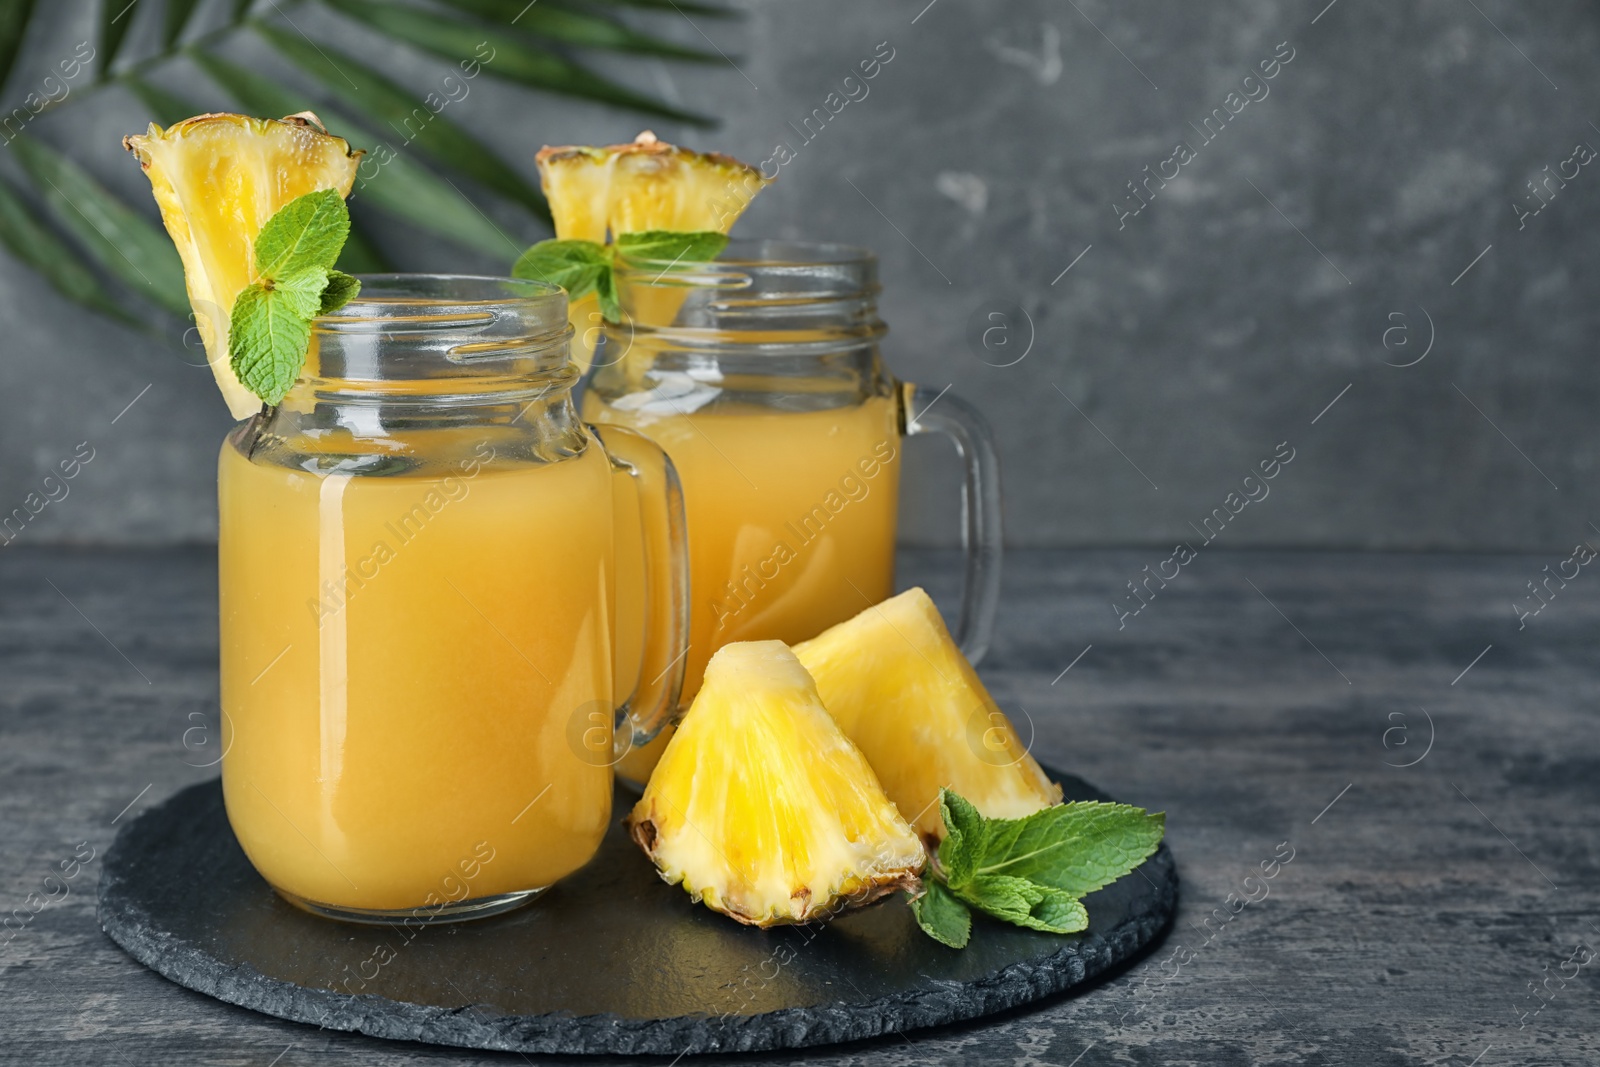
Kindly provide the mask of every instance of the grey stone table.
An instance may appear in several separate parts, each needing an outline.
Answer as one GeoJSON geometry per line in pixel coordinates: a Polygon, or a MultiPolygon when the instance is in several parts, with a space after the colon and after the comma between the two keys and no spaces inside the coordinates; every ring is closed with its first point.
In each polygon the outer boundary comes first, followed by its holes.
{"type": "MultiPolygon", "coordinates": [[[[1119,798],[1165,810],[1185,892],[1177,925],[1157,951],[1087,992],[987,1022],[791,1056],[723,1057],[722,1063],[995,1063],[1092,1067],[1108,1064],[1596,1064],[1600,1050],[1600,576],[1585,568],[1520,623],[1513,604],[1535,607],[1527,583],[1564,568],[1560,558],[1205,552],[1123,625],[1111,603],[1168,552],[1118,551],[1012,555],[997,641],[982,673],[1043,761],[1078,772],[1119,798]]],[[[391,1043],[268,1019],[176,987],[127,959],[98,929],[93,911],[98,858],[123,820],[182,786],[215,774],[216,662],[214,559],[210,552],[91,553],[0,549],[0,906],[15,918],[0,933],[0,1062],[26,1064],[373,1064],[519,1062],[519,1058],[391,1043]]],[[[948,603],[955,570],[947,556],[909,554],[902,571],[948,603]]]]}

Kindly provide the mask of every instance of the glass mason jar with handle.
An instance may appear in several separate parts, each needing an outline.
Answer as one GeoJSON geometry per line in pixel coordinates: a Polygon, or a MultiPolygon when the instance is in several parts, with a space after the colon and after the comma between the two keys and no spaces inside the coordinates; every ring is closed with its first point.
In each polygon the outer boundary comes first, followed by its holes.
{"type": "MultiPolygon", "coordinates": [[[[585,416],[597,424],[628,427],[652,438],[670,454],[683,481],[691,555],[691,632],[684,700],[692,699],[712,651],[734,640],[802,641],[892,595],[902,441],[905,435],[938,433],[950,436],[966,464],[962,498],[966,572],[962,607],[953,631],[967,657],[976,664],[989,646],[999,587],[1001,523],[998,459],[988,427],[974,409],[952,394],[899,382],[885,368],[878,346],[887,329],[877,316],[876,259],[866,250],[842,245],[735,239],[714,263],[618,261],[616,279],[624,311],[621,323],[607,326],[584,403],[585,416]]],[[[664,744],[663,739],[622,759],[618,772],[635,783],[647,778],[664,744]]]]}
{"type": "Polygon", "coordinates": [[[365,277],[360,298],[316,322],[306,371],[278,408],[240,424],[225,441],[219,461],[221,668],[224,727],[223,785],[230,824],[257,871],[287,899],[311,910],[344,919],[413,922],[491,914],[522,903],[591,859],[609,823],[614,752],[649,740],[678,706],[686,631],[686,556],[681,499],[671,462],[648,440],[617,427],[597,433],[580,422],[572,404],[565,293],[552,285],[496,278],[390,275],[365,277]],[[639,687],[617,715],[616,645],[640,665],[639,687]],[[618,555],[630,578],[630,626],[651,622],[643,636],[617,634],[618,555]]]}

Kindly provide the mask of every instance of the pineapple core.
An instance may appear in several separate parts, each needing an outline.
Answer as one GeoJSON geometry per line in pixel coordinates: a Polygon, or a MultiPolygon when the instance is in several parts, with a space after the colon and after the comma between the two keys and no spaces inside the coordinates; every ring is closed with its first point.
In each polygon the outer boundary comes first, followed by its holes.
{"type": "Polygon", "coordinates": [[[885,795],[867,761],[826,711],[810,676],[782,641],[732,643],[710,658],[701,688],[628,820],[631,833],[669,884],[681,883],[695,900],[742,922],[760,926],[805,922],[871,901],[897,889],[916,890],[926,857],[922,842],[885,795]]]}
{"type": "Polygon", "coordinates": [[[864,611],[793,648],[797,657],[813,677],[823,701],[846,735],[861,749],[899,811],[925,835],[942,839],[944,828],[937,798],[945,786],[967,799],[987,818],[1020,818],[1061,801],[1062,789],[1046,777],[949,635],[936,606],[921,588],[914,588],[864,611]]]}

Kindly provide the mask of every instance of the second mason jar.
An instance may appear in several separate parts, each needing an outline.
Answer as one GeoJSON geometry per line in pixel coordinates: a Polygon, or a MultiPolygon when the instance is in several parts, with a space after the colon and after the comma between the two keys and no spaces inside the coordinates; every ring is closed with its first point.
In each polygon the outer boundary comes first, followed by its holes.
{"type": "MultiPolygon", "coordinates": [[[[590,421],[635,429],[664,447],[682,479],[691,549],[691,631],[683,700],[692,699],[711,653],[726,643],[744,640],[802,641],[892,595],[903,436],[933,432],[950,436],[965,460],[963,538],[967,553],[965,592],[955,636],[974,663],[987,649],[997,597],[1001,546],[998,463],[989,431],[975,411],[945,390],[920,388],[895,380],[881,360],[875,257],[864,249],[828,244],[736,239],[714,263],[618,260],[616,278],[623,320],[606,328],[583,409],[590,421]]],[[[648,777],[664,744],[664,738],[623,758],[618,772],[637,782],[648,777]]]]}

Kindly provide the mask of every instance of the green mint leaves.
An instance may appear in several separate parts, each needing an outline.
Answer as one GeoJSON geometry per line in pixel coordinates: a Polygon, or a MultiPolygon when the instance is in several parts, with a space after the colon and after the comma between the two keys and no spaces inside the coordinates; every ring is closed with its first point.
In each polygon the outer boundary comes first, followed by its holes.
{"type": "Polygon", "coordinates": [[[277,405],[300,374],[308,353],[312,319],[336,311],[359,293],[360,281],[333,268],[347,238],[351,224],[344,198],[336,189],[306,193],[280,208],[263,227],[255,240],[254,261],[257,279],[237,296],[230,315],[229,362],[239,380],[268,405],[277,405]]]}
{"type": "Polygon", "coordinates": [[[568,239],[541,241],[523,252],[512,267],[512,277],[544,281],[558,285],[567,290],[570,301],[576,301],[592,292],[598,294],[601,311],[607,322],[620,321],[620,308],[614,287],[612,252],[611,247],[584,240],[568,239]]]}
{"type": "Polygon", "coordinates": [[[971,935],[970,907],[1018,926],[1059,934],[1085,930],[1089,920],[1080,898],[1128,873],[1154,853],[1164,835],[1164,815],[1121,804],[1078,802],[1056,805],[1020,819],[985,819],[969,801],[946,789],[939,800],[947,833],[938,850],[937,863],[925,879],[926,892],[911,903],[914,915],[925,933],[950,947],[963,948],[971,935]]]}
{"type": "Polygon", "coordinates": [[[707,262],[715,259],[727,245],[729,237],[717,231],[700,231],[682,232],[659,230],[620,234],[616,239],[615,248],[620,255],[631,259],[670,263],[687,262],[707,262]]]}
{"type": "Polygon", "coordinates": [[[925,933],[949,947],[964,948],[968,942],[972,923],[970,909],[941,882],[928,877],[923,895],[912,900],[911,905],[914,916],[925,933]]]}
{"type": "Polygon", "coordinates": [[[551,282],[567,289],[570,300],[575,301],[591,293],[597,294],[601,312],[607,322],[620,322],[621,312],[614,279],[615,257],[673,264],[684,262],[703,262],[715,259],[727,244],[726,235],[713,231],[682,232],[654,230],[619,234],[611,246],[583,240],[546,240],[533,245],[520,256],[512,267],[513,277],[551,282]]]}

